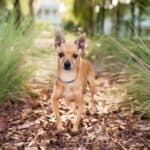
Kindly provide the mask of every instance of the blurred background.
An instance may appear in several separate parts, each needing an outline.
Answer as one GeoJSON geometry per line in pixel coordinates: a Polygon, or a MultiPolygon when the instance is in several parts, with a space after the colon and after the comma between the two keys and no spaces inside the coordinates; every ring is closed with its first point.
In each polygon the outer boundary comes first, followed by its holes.
{"type": "Polygon", "coordinates": [[[40,80],[46,78],[46,70],[53,70],[55,57],[53,45],[54,33],[56,29],[62,30],[65,34],[67,39],[75,39],[75,36],[82,32],[87,32],[87,42],[86,46],[85,57],[91,60],[96,68],[97,74],[108,71],[113,75],[116,74],[126,74],[132,80],[128,82],[127,90],[129,95],[126,99],[126,102],[136,109],[141,111],[148,112],[150,111],[150,34],[150,0],[70,0],[0,0],[0,78],[0,100],[3,101],[10,99],[16,99],[20,98],[20,93],[26,91],[25,86],[36,69],[36,75],[40,75],[40,80]],[[42,70],[38,71],[37,72],[37,68],[42,70]]]}
{"type": "Polygon", "coordinates": [[[1,16],[4,15],[8,17],[11,13],[15,11],[16,15],[16,21],[19,22],[22,18],[26,18],[28,17],[32,18],[33,22],[37,23],[38,22],[51,24],[56,28],[60,28],[68,30],[75,32],[78,30],[82,30],[86,32],[90,35],[94,35],[98,34],[103,35],[112,35],[118,37],[124,37],[135,38],[139,36],[143,38],[149,38],[150,28],[150,2],[147,0],[141,1],[143,0],[83,0],[82,2],[79,0],[58,0],[54,1],[50,0],[27,0],[23,1],[15,0],[0,0],[0,7],[1,11],[1,16]],[[5,14],[4,13],[5,10],[5,14]]]}

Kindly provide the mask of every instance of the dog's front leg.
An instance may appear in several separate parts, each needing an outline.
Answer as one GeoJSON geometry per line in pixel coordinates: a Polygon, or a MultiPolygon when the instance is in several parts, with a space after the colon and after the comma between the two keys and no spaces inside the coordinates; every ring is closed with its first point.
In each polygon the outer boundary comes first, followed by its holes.
{"type": "Polygon", "coordinates": [[[78,105],[77,115],[76,118],[75,122],[73,126],[73,130],[71,131],[75,132],[78,132],[79,128],[80,122],[84,108],[84,106],[83,95],[82,97],[78,97],[77,101],[78,105]]]}
{"type": "Polygon", "coordinates": [[[57,129],[60,130],[64,130],[61,120],[58,106],[58,102],[59,98],[54,96],[52,99],[52,103],[54,114],[55,112],[56,119],[57,129]]]}

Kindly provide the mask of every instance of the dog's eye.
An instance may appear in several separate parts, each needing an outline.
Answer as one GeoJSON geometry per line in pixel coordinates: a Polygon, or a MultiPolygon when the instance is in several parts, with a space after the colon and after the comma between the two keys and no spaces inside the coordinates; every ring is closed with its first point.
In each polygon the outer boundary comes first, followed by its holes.
{"type": "Polygon", "coordinates": [[[64,55],[63,51],[62,53],[61,51],[58,55],[60,56],[58,57],[63,57],[64,55]]]}
{"type": "Polygon", "coordinates": [[[79,56],[75,53],[71,56],[73,56],[73,58],[77,58],[79,56]]]}

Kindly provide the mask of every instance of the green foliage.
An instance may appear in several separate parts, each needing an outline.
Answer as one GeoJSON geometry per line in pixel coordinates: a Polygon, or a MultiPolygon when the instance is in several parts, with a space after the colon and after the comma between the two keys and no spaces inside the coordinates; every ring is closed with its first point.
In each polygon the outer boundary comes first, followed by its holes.
{"type": "Polygon", "coordinates": [[[78,26],[73,23],[75,22],[68,20],[70,21],[66,21],[64,25],[64,29],[67,31],[69,31],[73,32],[77,30],[78,26]]]}
{"type": "Polygon", "coordinates": [[[94,14],[95,2],[96,4],[95,0],[94,1],[92,0],[83,0],[82,3],[83,3],[82,5],[80,0],[74,0],[73,9],[74,14],[77,19],[78,19],[79,25],[81,25],[81,26],[84,30],[90,34],[92,34],[93,26],[93,20],[94,14]]]}
{"type": "Polygon", "coordinates": [[[111,19],[112,27],[112,31],[114,31],[116,37],[119,37],[129,35],[132,37],[135,37],[135,33],[133,33],[137,30],[139,35],[144,35],[144,33],[147,37],[147,34],[143,32],[145,29],[143,25],[142,24],[143,19],[146,18],[143,16],[149,16],[149,11],[150,1],[135,0],[131,0],[131,2],[129,3],[125,3],[122,1],[118,1],[118,4],[114,5],[113,1],[107,0],[99,0],[101,1],[95,0],[83,0],[82,2],[79,0],[74,0],[73,7],[73,12],[75,16],[78,21],[78,25],[84,30],[91,35],[93,35],[93,33],[98,33],[105,34],[107,29],[103,27],[108,25],[107,24],[106,19],[111,19]],[[136,25],[138,22],[138,26],[136,25]],[[124,32],[125,29],[125,34],[124,32]]]}
{"type": "MultiPolygon", "coordinates": [[[[24,58],[26,55],[27,49],[31,42],[31,38],[27,35],[24,34],[22,27],[16,28],[14,25],[14,17],[10,17],[10,19],[6,22],[4,18],[1,18],[0,25],[0,101],[3,101],[9,98],[15,97],[16,94],[20,91],[28,76],[30,71],[31,71],[27,66],[25,62],[24,58]]],[[[31,33],[30,36],[31,37],[31,33]]]]}
{"type": "Polygon", "coordinates": [[[132,100],[130,99],[126,101],[127,103],[125,104],[132,104],[135,108],[150,113],[150,60],[150,53],[149,49],[150,47],[149,42],[144,42],[139,39],[139,40],[132,41],[128,39],[123,39],[117,40],[114,38],[106,36],[102,36],[104,37],[95,37],[90,41],[88,42],[90,43],[88,47],[89,51],[86,53],[86,57],[87,57],[95,62],[100,68],[104,66],[106,66],[105,70],[106,69],[108,69],[112,71],[120,71],[120,72],[124,71],[131,75],[132,79],[128,86],[128,91],[130,95],[134,98],[132,100]],[[136,101],[136,105],[133,105],[135,103],[136,101]]]}

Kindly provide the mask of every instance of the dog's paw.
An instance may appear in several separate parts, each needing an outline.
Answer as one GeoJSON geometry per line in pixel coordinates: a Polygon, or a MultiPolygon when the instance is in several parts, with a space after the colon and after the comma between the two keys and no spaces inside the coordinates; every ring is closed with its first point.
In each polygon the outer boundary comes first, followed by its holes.
{"type": "Polygon", "coordinates": [[[57,130],[62,131],[66,130],[65,129],[62,125],[58,125],[57,128],[57,130]]]}
{"type": "Polygon", "coordinates": [[[92,107],[90,112],[92,115],[96,114],[97,110],[96,111],[96,107],[92,107]]]}
{"type": "Polygon", "coordinates": [[[74,133],[76,133],[80,130],[76,127],[73,127],[72,132],[74,133]]]}

